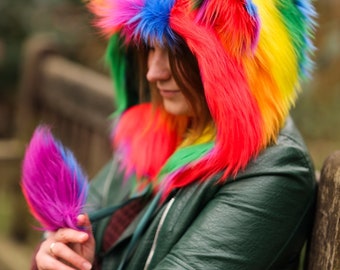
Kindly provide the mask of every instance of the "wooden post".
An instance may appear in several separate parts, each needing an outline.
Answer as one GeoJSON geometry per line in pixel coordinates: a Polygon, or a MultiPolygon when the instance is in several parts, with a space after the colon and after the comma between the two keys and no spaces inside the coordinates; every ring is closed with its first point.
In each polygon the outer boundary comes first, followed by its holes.
{"type": "Polygon", "coordinates": [[[316,213],[310,247],[308,269],[311,270],[340,270],[340,151],[336,151],[327,158],[321,171],[321,175],[318,190],[316,210],[316,213]]]}
{"type": "MultiPolygon", "coordinates": [[[[107,76],[94,71],[89,68],[72,62],[57,52],[62,51],[56,43],[47,36],[39,35],[30,38],[23,47],[23,58],[16,126],[16,139],[26,145],[29,141],[35,128],[40,124],[48,124],[53,128],[53,132],[60,141],[74,153],[76,158],[88,176],[92,178],[112,156],[112,149],[110,145],[109,132],[110,123],[108,117],[114,110],[114,98],[111,79],[107,76]]],[[[20,166],[24,152],[24,147],[21,155],[17,161],[17,178],[12,180],[13,188],[12,194],[15,198],[14,213],[10,224],[12,238],[26,241],[33,231],[26,222],[30,217],[19,185],[20,175],[20,166]]]]}

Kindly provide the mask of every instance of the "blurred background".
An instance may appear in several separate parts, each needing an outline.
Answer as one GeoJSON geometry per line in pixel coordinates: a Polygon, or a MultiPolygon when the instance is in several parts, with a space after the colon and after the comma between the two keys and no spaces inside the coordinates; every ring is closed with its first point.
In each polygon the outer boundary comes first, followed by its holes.
{"type": "MultiPolygon", "coordinates": [[[[0,162],[0,269],[28,269],[29,259],[34,247],[41,234],[31,229],[34,223],[22,208],[22,197],[19,190],[20,168],[23,150],[26,141],[21,140],[26,121],[22,119],[25,114],[21,109],[26,106],[39,106],[34,102],[27,105],[21,92],[28,84],[25,75],[30,69],[34,69],[34,65],[24,64],[30,51],[27,47],[33,37],[45,37],[40,40],[48,40],[57,47],[56,51],[69,61],[89,70],[107,77],[107,71],[103,63],[103,55],[107,41],[98,34],[91,24],[91,17],[80,0],[0,0],[0,162]],[[22,255],[15,258],[3,255],[14,252],[22,255]],[[24,225],[30,224],[30,232],[17,225],[24,225]]],[[[314,0],[319,15],[315,43],[317,49],[314,56],[315,64],[315,70],[312,76],[312,80],[303,84],[303,92],[291,113],[306,141],[316,167],[318,171],[326,157],[333,151],[340,148],[340,0],[314,0]]],[[[88,175],[93,176],[96,171],[106,160],[102,159],[88,175]]],[[[98,76],[98,83],[94,83],[94,88],[99,85],[106,80],[98,76]]],[[[85,80],[90,75],[79,79],[85,80]]],[[[107,82],[104,87],[109,88],[107,82]]],[[[100,152],[97,156],[104,156],[100,152]]],[[[64,67],[64,72],[69,73],[64,67]]]]}

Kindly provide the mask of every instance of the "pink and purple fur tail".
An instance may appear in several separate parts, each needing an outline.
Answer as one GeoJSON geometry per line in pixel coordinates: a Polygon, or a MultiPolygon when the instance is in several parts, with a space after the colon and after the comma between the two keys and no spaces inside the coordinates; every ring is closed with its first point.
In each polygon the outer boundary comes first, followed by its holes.
{"type": "Polygon", "coordinates": [[[53,136],[50,130],[47,126],[39,126],[35,131],[26,151],[23,162],[21,185],[23,193],[32,214],[41,225],[43,230],[53,231],[64,227],[76,229],[80,229],[77,225],[77,217],[84,209],[86,201],[88,186],[87,178],[82,171],[71,151],[67,149],[58,141],[53,136]]]}

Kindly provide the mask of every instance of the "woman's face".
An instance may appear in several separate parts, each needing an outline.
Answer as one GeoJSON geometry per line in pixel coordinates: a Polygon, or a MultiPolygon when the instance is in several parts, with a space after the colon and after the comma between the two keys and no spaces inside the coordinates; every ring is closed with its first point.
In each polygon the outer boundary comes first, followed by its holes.
{"type": "Polygon", "coordinates": [[[148,55],[147,66],[148,70],[146,76],[147,80],[151,83],[154,83],[163,103],[163,105],[166,111],[174,115],[190,115],[192,110],[190,104],[181,91],[178,86],[172,74],[169,62],[169,58],[168,49],[163,48],[156,45],[150,48],[148,55]]]}

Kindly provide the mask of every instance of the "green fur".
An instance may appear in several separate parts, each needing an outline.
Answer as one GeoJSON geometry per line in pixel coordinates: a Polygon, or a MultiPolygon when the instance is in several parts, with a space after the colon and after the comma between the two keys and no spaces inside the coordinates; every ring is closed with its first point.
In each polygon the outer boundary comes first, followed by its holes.
{"type": "Polygon", "coordinates": [[[304,17],[293,2],[293,1],[282,0],[278,0],[277,3],[278,8],[283,17],[283,21],[291,38],[291,41],[294,47],[295,52],[300,69],[298,74],[301,76],[303,71],[301,68],[305,66],[306,58],[306,50],[308,45],[306,42],[306,23],[304,17]]]}
{"type": "Polygon", "coordinates": [[[193,7],[194,5],[194,9],[196,9],[200,7],[201,7],[202,3],[203,5],[203,0],[195,0],[193,1],[194,3],[193,7]]]}
{"type": "Polygon", "coordinates": [[[115,34],[110,38],[105,58],[109,66],[114,87],[115,97],[116,114],[122,113],[127,107],[127,100],[126,77],[126,53],[121,40],[119,34],[115,34]]]}
{"type": "Polygon", "coordinates": [[[160,177],[175,171],[186,165],[199,159],[204,156],[213,148],[214,144],[214,142],[207,142],[209,143],[204,143],[200,144],[187,146],[182,148],[179,148],[169,159],[165,164],[163,168],[160,173],[160,177]]]}

